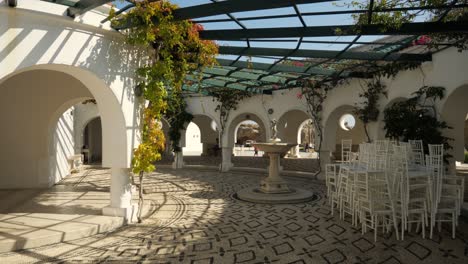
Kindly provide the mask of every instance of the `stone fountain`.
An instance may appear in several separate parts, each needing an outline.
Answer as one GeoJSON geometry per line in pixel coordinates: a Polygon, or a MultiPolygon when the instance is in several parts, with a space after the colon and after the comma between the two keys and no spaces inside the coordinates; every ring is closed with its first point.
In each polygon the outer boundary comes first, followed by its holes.
{"type": "Polygon", "coordinates": [[[268,155],[270,159],[269,170],[269,174],[267,178],[262,179],[259,187],[251,187],[240,190],[236,194],[239,199],[252,202],[265,203],[299,203],[311,200],[315,197],[311,191],[298,188],[291,188],[288,184],[286,180],[281,177],[280,172],[280,156],[298,144],[282,143],[281,141],[277,136],[277,130],[276,126],[277,122],[274,118],[271,122],[271,134],[272,136],[268,143],[254,143],[253,145],[268,155]]]}

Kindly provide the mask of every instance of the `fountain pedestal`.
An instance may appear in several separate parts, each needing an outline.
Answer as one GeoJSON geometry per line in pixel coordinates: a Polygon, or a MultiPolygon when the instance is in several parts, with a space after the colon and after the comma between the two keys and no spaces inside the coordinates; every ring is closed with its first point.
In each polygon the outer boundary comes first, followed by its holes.
{"type": "Polygon", "coordinates": [[[298,203],[311,200],[315,197],[311,191],[298,188],[293,188],[289,187],[287,181],[280,176],[280,156],[285,153],[293,147],[297,145],[295,144],[282,143],[277,138],[269,143],[258,143],[252,144],[260,150],[265,152],[270,158],[269,171],[269,175],[260,181],[260,187],[252,187],[240,190],[236,194],[239,199],[259,203],[298,203]]]}
{"type": "Polygon", "coordinates": [[[269,176],[261,180],[260,191],[266,193],[287,193],[291,192],[291,191],[287,183],[280,175],[280,153],[266,153],[270,156],[269,172],[269,176]]]}

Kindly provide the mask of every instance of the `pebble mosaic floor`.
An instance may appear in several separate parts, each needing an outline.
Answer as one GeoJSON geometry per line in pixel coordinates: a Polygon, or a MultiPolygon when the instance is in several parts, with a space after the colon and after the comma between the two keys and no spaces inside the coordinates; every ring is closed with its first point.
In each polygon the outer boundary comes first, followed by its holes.
{"type": "MultiPolygon", "coordinates": [[[[354,263],[427,263],[468,263],[468,219],[462,216],[456,235],[456,239],[452,239],[446,227],[440,232],[436,232],[433,239],[423,239],[419,233],[414,232],[406,235],[404,241],[397,241],[393,234],[380,234],[376,243],[372,232],[362,235],[360,229],[331,215],[324,195],[325,187],[322,182],[309,179],[288,177],[292,185],[313,190],[317,195],[317,200],[302,204],[288,205],[274,205],[254,204],[235,200],[232,196],[235,191],[259,183],[260,175],[244,173],[219,173],[214,171],[162,169],[146,178],[147,202],[154,204],[155,212],[141,224],[133,224],[110,233],[97,235],[86,238],[30,250],[0,254],[0,263],[187,263],[194,264],[217,263],[354,263]]],[[[100,170],[97,174],[90,173],[72,176],[61,184],[79,187],[94,188],[105,190],[109,183],[109,175],[100,170]]]]}

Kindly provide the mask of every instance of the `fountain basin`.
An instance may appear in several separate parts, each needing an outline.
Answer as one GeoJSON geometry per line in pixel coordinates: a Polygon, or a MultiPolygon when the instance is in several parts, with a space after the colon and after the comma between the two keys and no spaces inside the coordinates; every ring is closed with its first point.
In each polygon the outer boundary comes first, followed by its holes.
{"type": "Polygon", "coordinates": [[[261,191],[258,187],[249,187],[239,191],[235,194],[235,198],[244,201],[256,203],[269,204],[287,204],[302,203],[317,200],[318,196],[311,191],[298,188],[290,188],[288,193],[265,193],[261,191]]]}
{"type": "Polygon", "coordinates": [[[285,143],[281,143],[279,139],[271,139],[269,143],[257,143],[251,144],[268,155],[270,159],[269,170],[269,176],[261,180],[259,187],[252,187],[246,188],[237,192],[236,195],[239,199],[251,202],[264,203],[270,203],[274,204],[279,203],[298,203],[311,200],[315,197],[311,191],[297,188],[290,188],[287,183],[280,175],[280,156],[298,144],[285,143]]]}
{"type": "Polygon", "coordinates": [[[252,145],[256,147],[260,150],[265,152],[266,153],[284,153],[288,151],[293,147],[297,145],[298,144],[284,143],[253,143],[252,145]]]}

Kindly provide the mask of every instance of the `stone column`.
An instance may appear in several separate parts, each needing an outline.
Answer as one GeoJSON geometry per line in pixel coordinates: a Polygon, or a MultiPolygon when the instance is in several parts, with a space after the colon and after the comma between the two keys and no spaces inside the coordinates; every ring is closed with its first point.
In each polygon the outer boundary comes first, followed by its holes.
{"type": "Polygon", "coordinates": [[[179,169],[183,168],[184,163],[183,160],[183,152],[181,151],[177,151],[179,152],[174,152],[174,162],[172,164],[172,168],[175,169],[179,169]]]}
{"type": "Polygon", "coordinates": [[[117,168],[113,167],[111,170],[110,202],[110,204],[108,207],[103,208],[103,215],[110,216],[115,216],[124,217],[127,221],[132,222],[132,215],[137,212],[136,205],[132,205],[131,198],[132,200],[132,194],[131,190],[132,188],[130,180],[130,169],[126,168],[117,168]]]}
{"type": "Polygon", "coordinates": [[[226,172],[230,170],[233,166],[232,159],[232,154],[233,148],[231,147],[223,147],[222,150],[222,162],[220,166],[220,171],[222,172],[226,172]]]}
{"type": "Polygon", "coordinates": [[[332,163],[331,162],[331,151],[327,150],[322,150],[317,154],[320,155],[320,162],[321,172],[317,177],[317,179],[321,180],[325,180],[325,174],[326,164],[332,163]]]}

